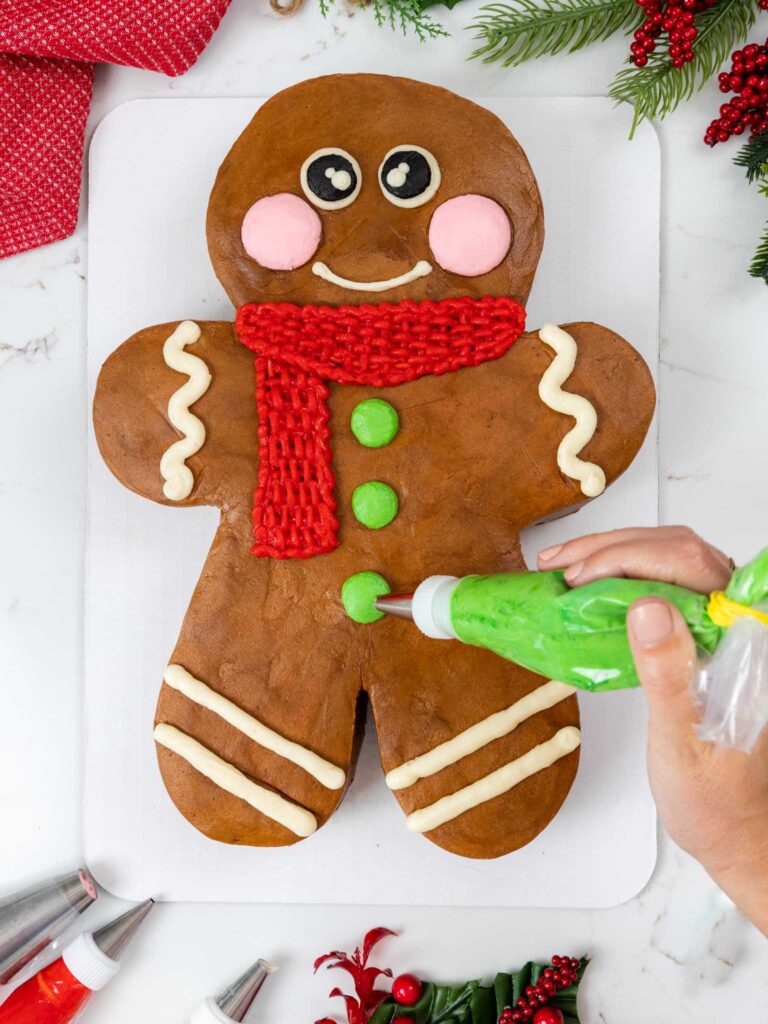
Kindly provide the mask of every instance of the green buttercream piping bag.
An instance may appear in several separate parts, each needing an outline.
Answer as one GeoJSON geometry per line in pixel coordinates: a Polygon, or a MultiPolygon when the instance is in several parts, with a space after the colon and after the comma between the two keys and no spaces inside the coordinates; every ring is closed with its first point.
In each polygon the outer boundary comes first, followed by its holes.
{"type": "Polygon", "coordinates": [[[666,599],[679,609],[691,630],[701,657],[693,688],[702,712],[701,736],[722,744],[749,750],[768,720],[768,615],[760,606],[768,601],[768,552],[767,548],[750,563],[735,571],[725,591],[705,596],[675,584],[620,578],[601,579],[577,588],[569,588],[562,571],[507,573],[464,577],[432,576],[422,582],[413,594],[381,595],[374,600],[376,611],[412,620],[424,634],[435,639],[455,639],[490,651],[536,673],[593,693],[639,686],[626,631],[627,611],[637,599],[654,596],[666,599]]]}

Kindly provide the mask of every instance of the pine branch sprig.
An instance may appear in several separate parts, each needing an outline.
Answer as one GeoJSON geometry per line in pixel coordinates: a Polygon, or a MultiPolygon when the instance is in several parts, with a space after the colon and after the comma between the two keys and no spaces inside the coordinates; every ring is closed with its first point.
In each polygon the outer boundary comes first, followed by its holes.
{"type": "Polygon", "coordinates": [[[768,286],[768,225],[767,223],[765,229],[752,262],[749,269],[750,275],[763,280],[768,286]]]}
{"type": "MultiPolygon", "coordinates": [[[[380,27],[388,26],[394,31],[400,30],[404,36],[412,30],[421,42],[450,35],[445,27],[424,11],[421,0],[369,0],[356,0],[357,6],[365,8],[370,5],[376,24],[380,27]]],[[[326,18],[336,0],[319,0],[320,13],[326,18]]]]}
{"type": "Polygon", "coordinates": [[[729,57],[734,48],[745,40],[756,19],[758,7],[754,0],[721,0],[708,8],[697,15],[696,59],[680,68],[674,68],[667,54],[660,49],[650,56],[647,66],[640,68],[628,66],[618,73],[608,94],[618,102],[627,102],[634,106],[633,133],[639,123],[646,119],[666,116],[681,103],[690,98],[696,89],[701,88],[729,57]]]}
{"type": "Polygon", "coordinates": [[[380,27],[387,25],[395,32],[399,27],[403,35],[407,35],[409,29],[413,31],[421,42],[440,37],[447,37],[449,33],[444,26],[425,13],[419,0],[371,0],[371,5],[375,20],[380,27]]]}
{"type": "Polygon", "coordinates": [[[540,56],[556,54],[566,50],[571,53],[593,43],[604,40],[621,29],[632,30],[643,20],[643,9],[633,0],[509,0],[483,6],[471,27],[476,30],[476,38],[483,40],[483,44],[472,53],[472,57],[482,59],[485,63],[500,61],[504,67],[515,66],[540,56]]]}
{"type": "Polygon", "coordinates": [[[745,168],[748,181],[752,184],[762,176],[768,177],[768,131],[753,136],[741,149],[734,159],[734,164],[745,168]]]}

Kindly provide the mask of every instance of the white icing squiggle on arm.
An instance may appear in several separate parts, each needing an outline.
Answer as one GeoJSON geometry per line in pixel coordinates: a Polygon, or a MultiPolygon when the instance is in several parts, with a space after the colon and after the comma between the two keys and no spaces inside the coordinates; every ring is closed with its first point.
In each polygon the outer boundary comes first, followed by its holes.
{"type": "Polygon", "coordinates": [[[193,321],[183,321],[166,341],[163,347],[164,362],[172,369],[188,375],[189,380],[171,396],[168,405],[168,417],[173,426],[184,436],[167,449],[160,460],[160,471],[165,481],[163,492],[166,498],[177,502],[189,496],[194,486],[194,477],[185,460],[198,452],[204,444],[206,433],[202,421],[188,410],[207,390],[211,381],[211,375],[205,362],[200,358],[184,351],[185,347],[196,342],[201,336],[200,328],[193,321]]]}
{"type": "Polygon", "coordinates": [[[556,352],[555,358],[543,375],[539,384],[539,396],[547,406],[557,412],[571,416],[576,420],[575,426],[568,432],[559,445],[557,456],[558,465],[563,474],[580,482],[582,493],[588,497],[595,497],[601,494],[607,485],[603,468],[578,458],[579,454],[594,435],[597,425],[597,414],[595,408],[585,397],[562,391],[562,385],[574,370],[577,354],[577,345],[572,336],[555,325],[545,324],[539,332],[540,339],[556,352]]]}

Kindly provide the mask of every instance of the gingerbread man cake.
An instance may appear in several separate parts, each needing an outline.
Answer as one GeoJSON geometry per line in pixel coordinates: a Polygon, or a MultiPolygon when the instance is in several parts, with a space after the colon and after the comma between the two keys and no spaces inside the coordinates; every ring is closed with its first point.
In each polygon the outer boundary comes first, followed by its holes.
{"type": "Polygon", "coordinates": [[[525,330],[525,307],[545,234],[540,196],[528,159],[506,126],[490,112],[445,90],[409,80],[373,75],[337,75],[297,84],[264,103],[226,156],[210,195],[206,230],[213,267],[236,308],[235,323],[182,321],[146,328],[117,348],[100,373],[93,411],[102,456],[121,483],[147,498],[172,506],[218,506],[221,521],[165,672],[154,730],[160,772],[174,804],[197,829],[220,842],[282,846],[307,838],[330,819],[350,782],[370,701],[384,770],[410,828],[457,855],[497,858],[530,842],[555,816],[576,776],[579,754],[579,709],[572,690],[505,662],[487,651],[430,640],[403,620],[376,618],[373,595],[406,590],[431,573],[462,575],[524,568],[518,538],[524,526],[577,509],[627,469],[644,439],[654,408],[653,380],[638,353],[612,330],[587,322],[525,330]]]}

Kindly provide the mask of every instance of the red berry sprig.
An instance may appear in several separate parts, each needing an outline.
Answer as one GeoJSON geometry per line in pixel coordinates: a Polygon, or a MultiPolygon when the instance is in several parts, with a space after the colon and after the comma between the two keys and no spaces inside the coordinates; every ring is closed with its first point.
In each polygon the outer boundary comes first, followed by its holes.
{"type": "Polygon", "coordinates": [[[695,24],[695,15],[718,1],[716,0],[637,0],[638,5],[645,9],[645,17],[643,23],[634,33],[634,40],[630,47],[630,61],[641,68],[647,65],[649,56],[656,48],[659,36],[666,32],[669,42],[669,57],[673,67],[680,68],[694,59],[694,42],[698,34],[698,30],[695,24]]]}
{"type": "Polygon", "coordinates": [[[720,107],[720,116],[712,121],[705,133],[704,140],[706,144],[713,147],[720,142],[726,142],[732,135],[741,136],[749,126],[752,135],[768,130],[768,39],[765,45],[751,44],[733,53],[731,71],[719,74],[719,88],[722,93],[735,92],[735,97],[720,107]]]}
{"type": "Polygon", "coordinates": [[[568,987],[576,982],[580,965],[579,959],[557,956],[553,956],[551,962],[552,966],[545,969],[537,983],[526,987],[523,994],[514,1006],[505,1008],[499,1018],[498,1024],[516,1024],[527,1021],[536,1021],[536,1015],[540,1007],[548,1003],[559,990],[568,987]]]}

